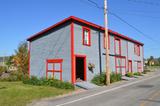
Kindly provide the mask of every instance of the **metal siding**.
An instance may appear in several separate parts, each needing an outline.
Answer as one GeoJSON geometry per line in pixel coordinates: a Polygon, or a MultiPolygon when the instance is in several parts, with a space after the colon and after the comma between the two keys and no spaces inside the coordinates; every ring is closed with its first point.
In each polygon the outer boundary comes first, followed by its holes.
{"type": "MultiPolygon", "coordinates": [[[[138,71],[137,68],[137,61],[141,61],[143,64],[143,49],[142,51],[143,47],[144,46],[140,46],[140,56],[135,55],[134,52],[134,43],[133,42],[129,42],[128,40],[128,59],[131,60],[132,60],[132,65],[133,67],[132,68],[133,72],[137,72],[138,71]]],[[[142,70],[143,70],[143,69],[142,68],[142,70]]]]}
{"type": "MultiPolygon", "coordinates": [[[[105,55],[102,54],[104,54],[106,50],[104,48],[104,44],[103,46],[104,40],[103,41],[104,37],[102,35],[101,37],[102,41],[101,39],[102,43],[101,43],[102,57],[102,67],[103,71],[102,69],[103,72],[107,70],[105,70],[106,66],[106,64],[105,57],[106,59],[105,55]]],[[[112,35],[110,35],[110,54],[113,55],[114,53],[114,36],[112,35]]],[[[114,56],[110,56],[110,68],[111,72],[114,72],[115,70],[115,60],[114,56]]],[[[103,35],[104,35],[104,33],[100,34],[103,35]]]]}
{"type": "MultiPolygon", "coordinates": [[[[46,34],[46,36],[44,36],[31,42],[31,54],[30,61],[31,67],[30,65],[31,77],[32,75],[40,77],[45,77],[46,67],[46,59],[62,58],[63,59],[62,68],[63,70],[62,75],[62,79],[66,81],[70,81],[71,79],[71,55],[70,51],[71,47],[70,35],[70,26],[68,23],[67,25],[63,25],[63,26],[51,32],[46,34]]],[[[59,75],[55,74],[55,77],[58,78],[59,78],[59,75]]]]}
{"type": "Polygon", "coordinates": [[[87,80],[90,81],[94,76],[96,74],[100,73],[99,58],[99,51],[98,40],[98,36],[99,32],[95,30],[91,29],[90,28],[91,34],[91,46],[87,46],[83,45],[82,40],[83,42],[82,37],[82,26],[78,24],[74,24],[74,37],[75,55],[77,54],[77,55],[81,54],[79,55],[85,55],[86,57],[86,62],[87,80]],[[93,74],[92,72],[88,70],[88,63],[91,63],[95,65],[95,67],[93,71],[93,74]]]}

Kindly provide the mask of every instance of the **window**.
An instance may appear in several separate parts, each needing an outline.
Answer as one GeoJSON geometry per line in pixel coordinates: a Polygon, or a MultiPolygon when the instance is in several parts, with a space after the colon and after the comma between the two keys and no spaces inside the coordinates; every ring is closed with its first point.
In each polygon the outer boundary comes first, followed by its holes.
{"type": "Polygon", "coordinates": [[[115,55],[121,55],[121,43],[119,38],[115,38],[115,55]]]}
{"type": "MultiPolygon", "coordinates": [[[[110,49],[110,35],[108,35],[108,49],[110,49]]],[[[106,42],[105,33],[104,35],[104,44],[103,42],[104,46],[104,49],[106,49],[106,42]]]]}
{"type": "Polygon", "coordinates": [[[83,27],[83,45],[90,46],[91,46],[91,40],[90,33],[90,29],[85,27],[83,27]]]}
{"type": "Polygon", "coordinates": [[[142,65],[140,60],[139,62],[138,60],[137,65],[138,72],[142,72],[142,65]]]}
{"type": "Polygon", "coordinates": [[[134,54],[137,54],[135,55],[140,56],[140,45],[136,44],[134,46],[134,54]]]}
{"type": "Polygon", "coordinates": [[[115,63],[116,73],[122,73],[120,74],[125,75],[126,73],[126,58],[121,56],[119,57],[120,56],[116,56],[115,59],[115,63]]]}
{"type": "Polygon", "coordinates": [[[57,80],[58,79],[62,80],[62,65],[63,59],[49,59],[47,60],[46,61],[46,78],[50,77],[55,78],[55,76],[57,80]],[[59,73],[59,78],[58,76],[59,73]]]}

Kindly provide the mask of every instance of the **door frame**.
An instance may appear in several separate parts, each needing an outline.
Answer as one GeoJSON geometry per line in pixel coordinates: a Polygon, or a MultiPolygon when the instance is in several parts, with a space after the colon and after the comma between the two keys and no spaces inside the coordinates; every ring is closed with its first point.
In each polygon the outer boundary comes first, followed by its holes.
{"type": "Polygon", "coordinates": [[[77,72],[76,67],[76,58],[78,57],[79,58],[83,58],[84,60],[84,81],[88,80],[87,79],[87,76],[86,67],[87,69],[86,64],[86,55],[82,55],[76,54],[75,57],[75,64],[74,62],[75,66],[75,82],[76,80],[76,70],[77,72]]]}
{"type": "Polygon", "coordinates": [[[128,72],[130,72],[129,69],[129,62],[131,62],[131,74],[133,72],[132,67],[133,63],[132,65],[132,60],[128,60],[128,72]]]}

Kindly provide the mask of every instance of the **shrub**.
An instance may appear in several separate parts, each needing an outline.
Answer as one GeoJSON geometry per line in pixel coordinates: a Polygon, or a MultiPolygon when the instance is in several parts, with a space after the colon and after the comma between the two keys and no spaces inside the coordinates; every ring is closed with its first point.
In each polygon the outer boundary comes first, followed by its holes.
{"type": "Polygon", "coordinates": [[[133,73],[131,72],[127,72],[129,73],[125,74],[125,76],[129,77],[133,77],[133,73]]]}
{"type": "Polygon", "coordinates": [[[101,73],[103,74],[97,75],[90,81],[93,83],[99,86],[101,86],[105,85],[106,77],[105,73],[101,73]]]}
{"type": "MultiPolygon", "coordinates": [[[[106,75],[107,74],[103,73],[99,75],[97,75],[90,81],[93,83],[99,86],[101,86],[105,85],[106,81],[106,75]]],[[[122,79],[122,75],[121,74],[111,73],[110,75],[110,79],[111,83],[119,81],[122,79]]]]}
{"type": "Polygon", "coordinates": [[[14,81],[21,81],[24,75],[23,74],[23,73],[16,71],[10,71],[12,72],[8,72],[8,77],[0,78],[0,81],[11,81],[9,82],[14,81]]]}
{"type": "Polygon", "coordinates": [[[113,73],[112,71],[110,78],[111,83],[116,82],[122,80],[122,75],[119,73],[113,73]]]}
{"type": "Polygon", "coordinates": [[[74,89],[74,87],[71,83],[67,82],[65,82],[55,79],[50,79],[42,78],[38,78],[34,76],[31,76],[31,78],[24,78],[23,81],[24,84],[27,84],[41,86],[50,86],[63,89],[74,89]]]}
{"type": "Polygon", "coordinates": [[[8,69],[4,66],[0,66],[0,77],[3,73],[4,72],[8,71],[6,70],[8,69]]]}
{"type": "Polygon", "coordinates": [[[136,72],[132,75],[138,76],[142,76],[142,73],[140,72],[136,72]]]}

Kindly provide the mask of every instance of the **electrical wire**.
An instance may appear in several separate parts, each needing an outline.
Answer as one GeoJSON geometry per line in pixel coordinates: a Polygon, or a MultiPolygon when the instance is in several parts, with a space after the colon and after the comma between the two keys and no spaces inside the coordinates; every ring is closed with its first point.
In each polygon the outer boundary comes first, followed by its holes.
{"type": "MultiPolygon", "coordinates": [[[[126,24],[133,29],[139,33],[146,38],[154,42],[155,43],[160,41],[157,41],[151,37],[140,30],[126,21],[127,20],[122,19],[121,17],[116,14],[112,12],[108,11],[108,13],[114,16],[124,23],[126,24]]],[[[93,6],[94,4],[96,8],[101,9],[105,9],[102,7],[103,8],[98,8],[101,6],[97,5],[99,4],[91,0],[86,0],[89,2],[93,4],[93,6]]]]}

